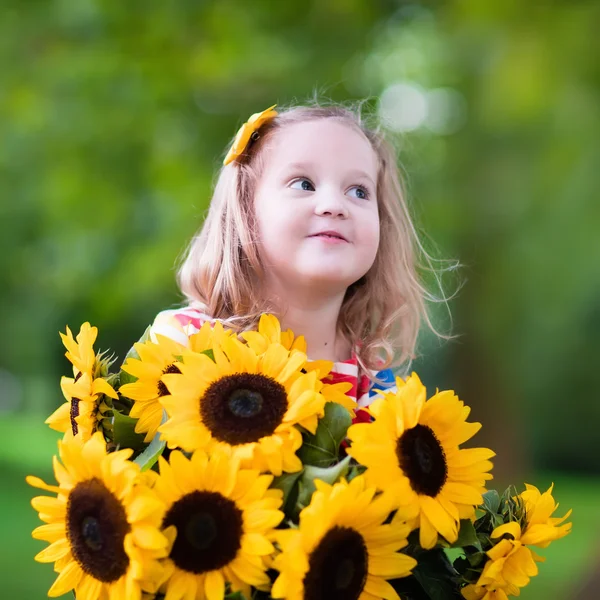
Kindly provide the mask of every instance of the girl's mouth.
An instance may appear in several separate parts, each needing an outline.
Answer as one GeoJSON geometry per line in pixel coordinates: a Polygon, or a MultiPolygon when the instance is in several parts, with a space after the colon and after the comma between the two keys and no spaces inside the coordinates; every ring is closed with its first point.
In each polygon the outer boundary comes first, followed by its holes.
{"type": "Polygon", "coordinates": [[[327,230],[329,231],[324,231],[314,234],[308,237],[317,237],[328,240],[342,242],[346,242],[348,241],[343,235],[338,232],[331,230],[327,230]]]}

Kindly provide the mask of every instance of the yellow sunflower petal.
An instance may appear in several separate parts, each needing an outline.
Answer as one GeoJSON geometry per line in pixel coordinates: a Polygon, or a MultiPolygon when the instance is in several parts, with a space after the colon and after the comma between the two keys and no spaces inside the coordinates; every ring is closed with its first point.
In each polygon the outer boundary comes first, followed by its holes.
{"type": "Polygon", "coordinates": [[[71,423],[70,417],[71,411],[71,406],[70,402],[64,403],[45,420],[45,423],[49,425],[53,429],[60,432],[64,432],[70,427],[71,423]]]}
{"type": "Polygon", "coordinates": [[[211,571],[207,573],[205,583],[205,589],[207,600],[223,600],[225,592],[225,582],[223,576],[220,571],[211,571]]]}
{"type": "Polygon", "coordinates": [[[68,592],[77,586],[84,573],[76,562],[70,562],[60,573],[48,592],[48,597],[58,597],[68,592]]]}
{"type": "Polygon", "coordinates": [[[398,553],[382,557],[376,556],[369,557],[369,573],[388,579],[404,577],[410,574],[411,570],[416,567],[417,562],[414,558],[398,553]]]}
{"type": "Polygon", "coordinates": [[[54,542],[36,555],[35,560],[39,562],[54,562],[66,556],[70,551],[70,545],[67,539],[63,538],[54,542]]]}
{"type": "Polygon", "coordinates": [[[109,383],[104,379],[100,378],[96,378],[92,384],[92,394],[103,394],[109,397],[114,399],[118,399],[118,395],[109,383]]]}
{"type": "Polygon", "coordinates": [[[419,540],[421,547],[425,549],[431,549],[436,545],[438,536],[437,531],[431,522],[424,513],[421,513],[420,517],[419,540]]]}
{"type": "Polygon", "coordinates": [[[371,594],[375,597],[387,600],[401,600],[400,598],[392,586],[386,581],[378,577],[368,576],[365,586],[365,591],[371,594]]]}
{"type": "Polygon", "coordinates": [[[99,599],[102,588],[102,582],[86,574],[85,573],[76,588],[76,592],[78,600],[94,600],[99,599]]]}
{"type": "Polygon", "coordinates": [[[457,540],[458,534],[457,521],[453,519],[437,500],[428,496],[421,496],[420,501],[422,510],[431,524],[445,539],[451,543],[457,540]]]}
{"type": "Polygon", "coordinates": [[[47,484],[39,478],[34,476],[26,476],[26,482],[31,486],[51,492],[57,493],[60,491],[60,487],[47,484]]]}
{"type": "Polygon", "coordinates": [[[242,550],[250,554],[257,555],[267,555],[274,552],[273,544],[262,535],[258,533],[247,533],[242,540],[242,550]]]}

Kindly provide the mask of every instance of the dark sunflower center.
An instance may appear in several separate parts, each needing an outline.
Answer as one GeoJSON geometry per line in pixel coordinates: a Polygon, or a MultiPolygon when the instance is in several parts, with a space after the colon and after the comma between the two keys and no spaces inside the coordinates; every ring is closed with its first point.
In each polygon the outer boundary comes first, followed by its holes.
{"type": "Polygon", "coordinates": [[[250,418],[259,415],[262,409],[263,399],[259,393],[251,390],[243,389],[237,389],[229,396],[228,407],[230,411],[235,417],[246,418],[250,418]]]}
{"type": "Polygon", "coordinates": [[[242,513],[233,501],[216,492],[196,491],[181,497],[168,511],[163,522],[164,528],[174,524],[178,532],[170,556],[179,569],[197,574],[222,568],[233,560],[241,546],[243,527],[242,513]]]}
{"type": "Polygon", "coordinates": [[[98,551],[102,549],[103,539],[98,519],[92,516],[84,517],[81,528],[82,538],[85,544],[93,551],[98,551]]]}
{"type": "MultiPolygon", "coordinates": [[[[76,421],[76,417],[79,416],[79,405],[80,399],[76,398],[71,398],[70,422],[73,435],[78,435],[78,425],[76,421]]],[[[74,379],[75,384],[81,377],[83,372],[78,372],[74,379]]]]}
{"type": "Polygon", "coordinates": [[[73,435],[78,435],[78,424],[76,419],[79,415],[79,404],[80,400],[76,398],[71,398],[70,421],[73,435]]]}
{"type": "Polygon", "coordinates": [[[209,386],[200,401],[200,411],[203,422],[217,440],[233,445],[255,442],[263,437],[271,435],[282,421],[287,409],[287,394],[285,388],[275,380],[262,374],[246,373],[236,373],[219,378],[209,386]]]}
{"type": "Polygon", "coordinates": [[[406,430],[398,440],[396,447],[396,453],[400,467],[409,479],[412,487],[417,493],[434,497],[440,492],[447,479],[448,472],[445,453],[440,443],[430,427],[418,424],[413,428],[406,430]]]}
{"type": "Polygon", "coordinates": [[[309,560],[309,569],[304,579],[304,600],[356,600],[360,597],[366,582],[368,567],[368,555],[366,546],[362,535],[354,529],[345,527],[335,527],[330,529],[310,555],[309,560]]]}
{"type": "Polygon", "coordinates": [[[72,553],[84,572],[105,583],[113,582],[121,578],[128,570],[129,559],[124,549],[124,538],[131,528],[127,520],[125,509],[113,493],[97,478],[78,483],[69,495],[66,520],[67,535],[72,553]]]}
{"type": "MultiPolygon", "coordinates": [[[[168,389],[162,380],[159,379],[158,384],[157,383],[159,397],[169,395],[168,389]]],[[[181,373],[180,369],[174,363],[169,365],[163,370],[162,374],[181,373]]]]}

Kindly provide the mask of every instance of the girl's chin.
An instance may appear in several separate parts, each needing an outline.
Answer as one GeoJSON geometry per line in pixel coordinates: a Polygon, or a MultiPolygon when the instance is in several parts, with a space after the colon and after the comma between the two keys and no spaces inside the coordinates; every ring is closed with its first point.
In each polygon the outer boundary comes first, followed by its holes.
{"type": "Polygon", "coordinates": [[[271,262],[270,276],[286,289],[319,288],[323,291],[327,290],[336,293],[345,291],[351,284],[361,278],[369,269],[370,265],[356,259],[344,260],[323,254],[313,254],[284,262],[280,260],[271,262]]]}
{"type": "Polygon", "coordinates": [[[304,266],[295,273],[294,279],[307,285],[311,285],[345,289],[354,281],[360,278],[360,276],[347,272],[347,263],[343,265],[330,265],[325,261],[318,264],[304,266]]]}

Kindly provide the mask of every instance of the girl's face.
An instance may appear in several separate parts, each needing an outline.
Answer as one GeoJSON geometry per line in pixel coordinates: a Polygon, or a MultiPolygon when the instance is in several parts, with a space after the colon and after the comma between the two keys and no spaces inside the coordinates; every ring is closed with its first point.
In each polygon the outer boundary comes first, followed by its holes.
{"type": "Polygon", "coordinates": [[[298,286],[318,286],[329,291],[340,292],[366,274],[375,260],[380,234],[376,185],[378,172],[377,157],[368,140],[359,132],[334,120],[323,119],[286,126],[275,134],[270,145],[265,148],[265,168],[257,187],[255,198],[255,209],[260,245],[260,254],[266,269],[267,278],[290,290],[298,286]]]}

